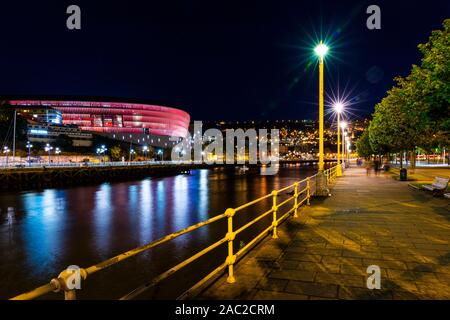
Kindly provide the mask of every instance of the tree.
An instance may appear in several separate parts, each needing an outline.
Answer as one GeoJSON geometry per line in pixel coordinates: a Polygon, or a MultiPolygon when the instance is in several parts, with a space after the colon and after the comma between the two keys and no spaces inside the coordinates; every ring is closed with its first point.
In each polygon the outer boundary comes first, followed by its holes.
{"type": "Polygon", "coordinates": [[[410,77],[416,84],[418,93],[417,97],[424,106],[424,110],[429,120],[429,129],[433,138],[438,137],[435,143],[444,146],[449,146],[450,132],[450,39],[450,19],[446,19],[443,24],[443,30],[439,30],[433,31],[427,43],[417,46],[423,55],[420,68],[414,65],[410,77]]]}
{"type": "Polygon", "coordinates": [[[110,151],[111,157],[113,161],[117,161],[121,160],[122,154],[123,156],[123,151],[121,147],[118,145],[116,145],[112,147],[110,151]]]}
{"type": "Polygon", "coordinates": [[[370,143],[369,135],[369,131],[370,130],[366,129],[356,143],[356,150],[359,156],[367,159],[371,157],[375,152],[374,152],[370,143]]]}
{"type": "Polygon", "coordinates": [[[388,152],[399,152],[410,151],[414,156],[418,146],[428,150],[437,146],[444,147],[449,145],[450,115],[450,18],[444,21],[444,30],[433,31],[428,42],[418,46],[423,55],[420,66],[413,65],[410,74],[404,78],[399,77],[395,79],[396,85],[390,90],[382,101],[376,105],[372,120],[368,128],[370,144],[374,152],[378,154],[384,154],[388,152]]]}

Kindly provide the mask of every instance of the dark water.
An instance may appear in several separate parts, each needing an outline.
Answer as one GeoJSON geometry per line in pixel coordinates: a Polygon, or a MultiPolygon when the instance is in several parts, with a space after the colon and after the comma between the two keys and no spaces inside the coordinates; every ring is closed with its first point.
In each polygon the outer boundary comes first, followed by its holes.
{"type": "MultiPolygon", "coordinates": [[[[8,298],[46,283],[69,265],[90,266],[108,258],[224,212],[227,207],[235,207],[299,180],[314,173],[314,167],[289,166],[282,168],[276,176],[263,176],[256,170],[243,175],[229,169],[196,170],[189,175],[180,175],[162,178],[148,178],[138,181],[115,183],[104,183],[100,185],[8,193],[0,193],[0,299],[8,298]]],[[[93,299],[118,298],[225,235],[226,225],[224,220],[181,237],[167,244],[121,263],[105,271],[92,275],[84,284],[78,298],[93,299]]],[[[224,246],[182,271],[178,272],[166,283],[154,289],[142,298],[174,298],[223,261],[226,251],[224,246]]],[[[270,201],[236,215],[236,224],[241,225],[270,207],[270,201]]],[[[258,231],[249,229],[236,244],[249,238],[258,231]]],[[[270,219],[260,222],[259,227],[268,227],[270,219]]],[[[50,294],[48,298],[61,298],[62,294],[50,294]]]]}

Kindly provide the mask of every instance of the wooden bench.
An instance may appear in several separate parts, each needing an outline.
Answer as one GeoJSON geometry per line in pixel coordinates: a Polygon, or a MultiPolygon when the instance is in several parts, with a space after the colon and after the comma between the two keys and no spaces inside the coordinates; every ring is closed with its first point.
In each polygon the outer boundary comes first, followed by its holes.
{"type": "Polygon", "coordinates": [[[447,187],[450,180],[449,178],[435,177],[435,178],[432,184],[430,184],[422,185],[423,190],[424,189],[432,192],[434,196],[443,195],[445,192],[447,187]]]}

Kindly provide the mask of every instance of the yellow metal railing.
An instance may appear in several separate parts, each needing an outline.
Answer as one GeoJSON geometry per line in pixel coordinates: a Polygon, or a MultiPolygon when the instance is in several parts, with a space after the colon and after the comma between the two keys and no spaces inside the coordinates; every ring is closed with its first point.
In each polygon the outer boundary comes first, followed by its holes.
{"type": "MultiPolygon", "coordinates": [[[[173,274],[209,252],[226,243],[228,244],[228,253],[224,262],[178,298],[186,298],[215,276],[226,269],[228,273],[227,282],[232,283],[236,281],[234,275],[234,264],[251,248],[270,232],[274,239],[278,238],[278,226],[291,215],[298,218],[298,208],[305,203],[309,206],[311,197],[315,192],[315,175],[295,183],[254,200],[235,208],[229,208],[223,213],[174,233],[129,251],[87,268],[79,268],[80,278],[85,281],[89,275],[108,268],[122,261],[163,244],[178,237],[223,219],[227,218],[227,231],[224,237],[161,274],[122,297],[123,300],[132,299],[159,283],[173,274]],[[272,213],[271,224],[235,253],[233,247],[236,236],[272,213]],[[249,222],[236,229],[233,218],[236,214],[243,210],[270,198],[272,202],[272,207],[249,222]],[[294,203],[286,212],[279,214],[280,208],[285,207],[290,201],[294,203]],[[279,203],[278,202],[280,193],[293,194],[279,203]]],[[[64,291],[66,301],[76,299],[76,289],[72,289],[70,283],[73,279],[73,272],[68,269],[60,273],[58,277],[53,279],[47,284],[12,298],[11,300],[29,300],[38,298],[52,292],[64,291]]],[[[332,183],[336,177],[337,165],[324,171],[328,183],[332,183]]]]}
{"type": "MultiPolygon", "coordinates": [[[[326,170],[324,170],[324,173],[327,179],[327,183],[329,184],[333,183],[337,176],[337,172],[339,164],[338,164],[326,170]]],[[[342,173],[345,169],[345,167],[344,163],[340,164],[340,165],[342,169],[342,173]]]]}

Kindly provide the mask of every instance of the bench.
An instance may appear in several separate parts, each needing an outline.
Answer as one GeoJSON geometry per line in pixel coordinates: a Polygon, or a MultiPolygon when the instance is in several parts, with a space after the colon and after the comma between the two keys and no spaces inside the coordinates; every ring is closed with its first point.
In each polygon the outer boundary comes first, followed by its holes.
{"type": "Polygon", "coordinates": [[[424,189],[432,192],[434,196],[441,195],[443,195],[445,192],[450,179],[448,178],[435,177],[435,178],[432,184],[427,184],[422,186],[423,190],[424,189]]]}

